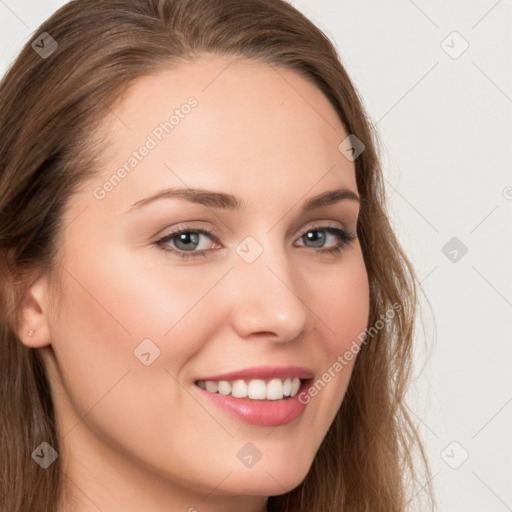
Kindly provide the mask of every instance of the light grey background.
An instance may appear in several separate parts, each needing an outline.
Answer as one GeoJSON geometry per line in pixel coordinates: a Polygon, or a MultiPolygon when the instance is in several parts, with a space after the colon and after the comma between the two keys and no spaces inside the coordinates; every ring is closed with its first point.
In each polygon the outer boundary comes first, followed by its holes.
{"type": "MultiPolygon", "coordinates": [[[[372,1],[300,0],[292,2],[334,40],[342,59],[363,98],[369,114],[380,135],[383,164],[393,224],[416,269],[433,309],[423,306],[423,323],[418,325],[415,382],[410,394],[410,407],[427,447],[440,512],[504,512],[512,509],[512,428],[511,337],[512,281],[511,276],[512,164],[512,71],[511,0],[449,1],[404,0],[372,1]],[[455,245],[442,248],[455,236],[455,245]],[[468,249],[464,256],[461,243],[468,249]]],[[[66,1],[0,0],[0,71],[2,75],[25,41],[33,39],[38,25],[66,1]]]]}

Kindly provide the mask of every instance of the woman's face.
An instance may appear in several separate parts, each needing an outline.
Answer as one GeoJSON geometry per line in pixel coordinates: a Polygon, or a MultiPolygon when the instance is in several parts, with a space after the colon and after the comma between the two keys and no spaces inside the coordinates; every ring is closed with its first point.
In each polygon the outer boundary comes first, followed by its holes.
{"type": "Polygon", "coordinates": [[[63,300],[58,314],[42,299],[50,333],[41,352],[48,370],[62,439],[61,460],[83,509],[122,510],[261,510],[266,496],[285,493],[302,482],[341,404],[355,359],[340,369],[336,362],[366,328],[369,311],[368,281],[359,241],[345,241],[339,230],[355,235],[359,206],[354,163],[337,148],[348,136],[329,102],[318,89],[294,72],[255,62],[211,56],[137,81],[120,103],[109,111],[102,128],[105,144],[100,173],[69,200],[59,246],[59,285],[63,300]],[[319,195],[344,189],[344,193],[311,203],[319,195]],[[315,397],[303,392],[320,379],[315,397]],[[297,391],[295,378],[300,378],[301,387],[293,398],[282,395],[297,391]],[[240,396],[248,391],[253,398],[226,396],[230,392],[240,396]]]}

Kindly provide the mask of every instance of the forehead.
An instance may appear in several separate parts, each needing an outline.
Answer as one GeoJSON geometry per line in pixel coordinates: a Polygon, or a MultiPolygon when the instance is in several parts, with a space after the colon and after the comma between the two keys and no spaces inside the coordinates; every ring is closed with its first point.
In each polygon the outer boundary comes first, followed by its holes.
{"type": "Polygon", "coordinates": [[[139,78],[134,81],[113,114],[122,114],[134,122],[146,120],[159,121],[168,110],[170,114],[176,106],[183,103],[189,96],[194,95],[203,106],[211,111],[213,107],[221,108],[225,115],[236,114],[236,118],[226,119],[232,122],[243,119],[244,110],[254,115],[258,112],[262,115],[272,114],[269,120],[273,117],[280,118],[279,114],[292,109],[296,115],[312,122],[312,129],[319,128],[321,124],[333,131],[341,127],[340,120],[325,96],[314,84],[294,70],[287,69],[265,62],[228,56],[202,56],[197,57],[192,61],[181,61],[172,67],[139,78]],[[253,105],[258,105],[257,111],[250,111],[253,105]],[[163,108],[164,112],[156,112],[157,108],[163,108]]]}
{"type": "Polygon", "coordinates": [[[354,166],[337,148],[347,135],[338,116],[325,96],[314,85],[294,71],[261,62],[230,57],[203,56],[196,59],[136,80],[104,119],[103,128],[106,141],[104,179],[123,166],[128,171],[130,186],[123,185],[123,195],[116,192],[118,201],[136,201],[143,190],[153,192],[164,186],[182,185],[209,188],[257,190],[263,184],[275,190],[288,189],[291,194],[301,195],[321,180],[325,187],[343,185],[356,189],[354,166]],[[143,157],[133,155],[144,146],[152,147],[143,157]]]}

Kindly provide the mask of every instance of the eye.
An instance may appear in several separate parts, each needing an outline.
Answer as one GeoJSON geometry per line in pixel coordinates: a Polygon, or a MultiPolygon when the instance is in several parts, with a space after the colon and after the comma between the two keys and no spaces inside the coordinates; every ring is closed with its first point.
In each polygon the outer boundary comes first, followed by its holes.
{"type": "Polygon", "coordinates": [[[177,254],[179,257],[186,258],[198,256],[206,256],[206,250],[210,244],[202,242],[203,247],[201,247],[201,239],[205,237],[217,241],[217,238],[211,233],[203,229],[179,229],[165,236],[157,241],[156,244],[162,247],[164,251],[177,254]],[[174,246],[169,247],[170,241],[174,246]]]}
{"type": "MultiPolygon", "coordinates": [[[[206,230],[199,228],[180,228],[166,235],[155,242],[163,250],[184,259],[200,256],[206,257],[212,247],[212,241],[216,248],[221,248],[219,238],[214,234],[206,230]],[[209,238],[210,242],[204,241],[209,238]]],[[[351,242],[357,237],[341,228],[329,225],[318,226],[312,226],[300,236],[298,240],[312,245],[305,246],[316,250],[317,253],[328,254],[338,254],[351,242]]]]}
{"type": "Polygon", "coordinates": [[[355,240],[356,236],[338,227],[327,225],[322,226],[312,226],[298,239],[313,244],[308,247],[319,248],[322,250],[316,252],[331,254],[337,254],[350,243],[355,240]],[[330,240],[334,239],[335,245],[330,247],[324,248],[325,244],[330,240]]]}

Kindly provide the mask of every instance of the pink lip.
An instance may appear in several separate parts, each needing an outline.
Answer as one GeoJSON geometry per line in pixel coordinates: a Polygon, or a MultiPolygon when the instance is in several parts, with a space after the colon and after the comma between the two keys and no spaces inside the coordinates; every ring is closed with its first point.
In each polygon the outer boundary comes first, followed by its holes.
{"type": "Polygon", "coordinates": [[[274,378],[279,378],[283,379],[288,378],[298,377],[302,380],[310,379],[314,378],[314,373],[308,368],[296,366],[261,366],[257,367],[252,367],[223,374],[197,377],[195,381],[201,380],[206,381],[218,381],[222,380],[229,381],[241,379],[249,380],[254,379],[259,379],[266,380],[274,378]]]}
{"type": "MultiPolygon", "coordinates": [[[[301,386],[295,396],[290,398],[285,398],[281,400],[257,400],[246,398],[236,398],[229,395],[226,396],[215,393],[209,392],[196,385],[193,386],[197,391],[208,399],[215,405],[225,411],[231,416],[251,424],[259,426],[273,427],[285,425],[298,418],[303,412],[307,405],[299,400],[299,396],[308,388],[313,380],[309,379],[301,382],[301,386]]],[[[209,378],[206,380],[218,380],[215,378],[209,378]]]]}

